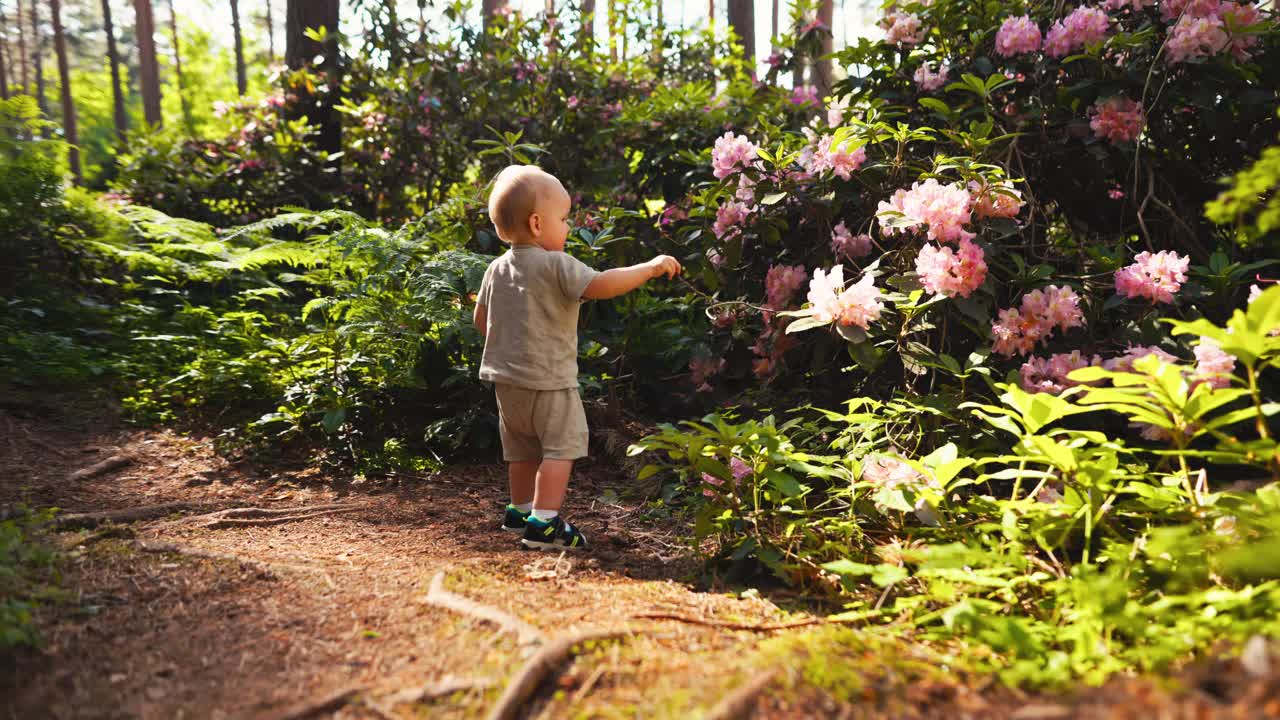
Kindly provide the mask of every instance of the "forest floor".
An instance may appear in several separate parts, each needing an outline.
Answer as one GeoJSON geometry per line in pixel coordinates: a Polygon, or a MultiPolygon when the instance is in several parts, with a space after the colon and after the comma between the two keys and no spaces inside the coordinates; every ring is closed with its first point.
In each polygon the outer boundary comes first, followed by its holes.
{"type": "Polygon", "coordinates": [[[585,553],[561,556],[520,550],[516,537],[498,530],[506,484],[499,464],[455,466],[425,478],[358,484],[311,469],[275,469],[218,457],[209,438],[167,430],[129,428],[99,400],[11,396],[0,403],[0,506],[59,507],[62,516],[165,505],[156,518],[55,532],[51,540],[68,552],[61,564],[63,598],[39,611],[44,647],[0,658],[0,718],[467,718],[488,716],[512,693],[513,679],[563,638],[603,631],[528,683],[528,698],[511,705],[507,717],[552,718],[845,717],[1014,719],[1280,717],[1280,670],[1251,681],[1232,659],[1186,669],[1175,682],[1125,678],[1069,694],[1034,696],[955,667],[948,649],[851,626],[769,627],[814,618],[794,596],[709,582],[680,539],[684,527],[646,515],[642,502],[626,500],[627,476],[601,463],[581,463],[565,512],[585,529],[596,547],[585,553]],[[89,478],[73,474],[113,456],[125,459],[89,478]],[[639,616],[656,613],[683,616],[682,620],[639,616]]]}

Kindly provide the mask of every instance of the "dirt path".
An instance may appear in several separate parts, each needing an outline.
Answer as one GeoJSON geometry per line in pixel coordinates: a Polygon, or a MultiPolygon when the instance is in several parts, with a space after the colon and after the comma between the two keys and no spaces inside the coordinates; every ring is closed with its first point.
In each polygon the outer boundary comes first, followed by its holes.
{"type": "MultiPolygon", "coordinates": [[[[1106,714],[1088,698],[1050,704],[1001,687],[990,679],[948,675],[940,650],[883,641],[851,628],[802,628],[765,633],[634,616],[662,612],[754,626],[794,619],[757,593],[700,592],[692,583],[698,569],[675,540],[676,530],[645,519],[641,507],[613,501],[625,480],[605,467],[585,465],[577,476],[566,513],[586,527],[598,550],[565,558],[521,551],[514,538],[495,529],[505,497],[500,466],[458,466],[430,478],[334,491],[347,483],[314,472],[272,473],[218,459],[207,438],[123,428],[96,404],[85,404],[10,404],[0,407],[0,429],[8,428],[0,447],[0,504],[55,505],[72,514],[179,502],[199,504],[200,509],[137,522],[119,536],[103,536],[102,527],[58,533],[58,541],[72,550],[63,581],[70,596],[41,617],[48,646],[0,665],[0,712],[4,718],[95,718],[484,717],[536,648],[586,630],[617,630],[617,637],[584,645],[521,705],[523,717],[714,717],[740,689],[758,680],[761,692],[740,702],[761,717],[1103,717],[1129,702],[1108,702],[1106,714]],[[524,633],[427,601],[432,582],[439,575],[444,590],[529,627],[524,633]],[[67,480],[73,472],[120,454],[130,463],[87,479],[67,480]],[[226,508],[255,508],[266,512],[226,513],[226,508]]],[[[1265,707],[1267,695],[1251,695],[1206,708],[1265,707]]],[[[1204,710],[1194,695],[1178,697],[1188,711],[1204,710]]]]}

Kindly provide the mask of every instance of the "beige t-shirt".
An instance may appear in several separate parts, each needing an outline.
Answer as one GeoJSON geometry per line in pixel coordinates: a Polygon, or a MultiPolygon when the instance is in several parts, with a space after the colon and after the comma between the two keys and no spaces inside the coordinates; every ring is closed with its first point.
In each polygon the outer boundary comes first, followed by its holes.
{"type": "Polygon", "coordinates": [[[577,387],[577,327],[582,294],[599,273],[565,252],[550,252],[534,245],[518,245],[489,264],[481,284],[476,303],[487,307],[487,328],[479,375],[481,380],[538,390],[557,390],[577,387]]]}

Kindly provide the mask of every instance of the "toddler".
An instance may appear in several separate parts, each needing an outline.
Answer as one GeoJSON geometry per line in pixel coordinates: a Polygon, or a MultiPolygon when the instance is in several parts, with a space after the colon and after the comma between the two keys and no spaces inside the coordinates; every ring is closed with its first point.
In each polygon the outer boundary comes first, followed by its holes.
{"type": "Polygon", "coordinates": [[[510,498],[502,529],[522,533],[522,545],[534,549],[586,548],[587,542],[582,533],[559,516],[574,460],[588,455],[588,428],[577,384],[577,325],[581,300],[619,297],[664,273],[669,279],[682,271],[678,261],[662,254],[642,264],[598,272],[564,252],[571,198],[557,179],[533,165],[511,165],[500,172],[494,180],[487,210],[500,238],[512,247],[488,266],[481,284],[472,320],[485,338],[479,377],[495,384],[503,457],[509,468],[510,498]]]}

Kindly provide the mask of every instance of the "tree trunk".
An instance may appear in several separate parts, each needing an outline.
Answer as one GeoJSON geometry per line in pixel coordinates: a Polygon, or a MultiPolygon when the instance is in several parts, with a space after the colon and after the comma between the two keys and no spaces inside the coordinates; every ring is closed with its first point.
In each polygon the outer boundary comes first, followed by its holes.
{"type": "Polygon", "coordinates": [[[772,0],[771,49],[773,52],[777,52],[777,46],[775,41],[779,33],[779,20],[780,0],[772,0]]]}
{"type": "Polygon", "coordinates": [[[820,0],[817,19],[825,26],[826,30],[821,30],[821,42],[820,57],[815,60],[813,81],[820,97],[829,93],[832,86],[832,61],[829,56],[833,51],[833,18],[834,0],[820,0]]]}
{"type": "Polygon", "coordinates": [[[18,0],[17,5],[17,14],[16,21],[18,28],[19,58],[20,77],[22,93],[30,93],[28,66],[28,55],[23,8],[23,4],[22,0],[18,0]]]}
{"type": "Polygon", "coordinates": [[[247,91],[247,79],[243,48],[243,43],[238,0],[230,0],[234,46],[237,88],[239,96],[244,96],[247,91]]]}
{"type": "Polygon", "coordinates": [[[590,48],[594,43],[594,19],[596,4],[595,0],[582,0],[581,5],[581,19],[582,25],[579,30],[579,42],[583,48],[590,48]]]}
{"type": "Polygon", "coordinates": [[[319,127],[319,146],[332,154],[341,151],[341,125],[334,108],[338,100],[338,49],[336,35],[339,18],[339,0],[286,0],[286,40],[285,59],[289,68],[295,70],[310,66],[313,58],[321,55],[324,59],[318,70],[326,74],[331,91],[319,99],[306,92],[305,86],[291,88],[299,99],[288,106],[291,119],[306,117],[310,123],[319,127]],[[328,30],[326,42],[321,44],[305,36],[306,29],[322,27],[328,30]]]}
{"type": "Polygon", "coordinates": [[[10,96],[8,77],[8,64],[6,60],[7,42],[6,38],[7,34],[5,24],[5,18],[3,12],[0,12],[0,99],[8,100],[10,96]]]}
{"type": "Polygon", "coordinates": [[[507,7],[507,0],[482,0],[483,25],[486,31],[488,30],[491,18],[501,9],[507,7]]]}
{"type": "Polygon", "coordinates": [[[716,16],[715,11],[715,0],[708,0],[708,26],[710,27],[714,26],[716,16]]]}
{"type": "Polygon", "coordinates": [[[31,6],[32,44],[32,55],[36,87],[35,91],[38,106],[42,117],[47,118],[49,114],[45,94],[45,87],[43,71],[43,36],[39,23],[39,0],[33,0],[31,6]]]}
{"type": "Polygon", "coordinates": [[[115,130],[119,141],[123,143],[127,132],[128,119],[125,107],[125,101],[121,84],[119,55],[115,39],[110,0],[101,0],[107,44],[107,51],[110,67],[112,82],[113,106],[113,114],[115,130]]]}
{"type": "Polygon", "coordinates": [[[188,135],[193,134],[193,123],[189,101],[186,90],[185,79],[182,68],[179,39],[174,0],[169,0],[169,16],[178,93],[184,128],[188,135]]]}
{"type": "Polygon", "coordinates": [[[617,0],[607,0],[607,5],[606,9],[607,15],[608,41],[609,51],[611,62],[617,63],[618,58],[618,47],[617,38],[618,34],[617,23],[617,0]]]}
{"type": "Polygon", "coordinates": [[[136,23],[135,30],[139,52],[139,75],[144,111],[144,117],[147,124],[157,128],[162,126],[161,93],[154,35],[155,31],[151,0],[134,0],[136,23]]]}
{"type": "Polygon", "coordinates": [[[64,135],[68,146],[68,161],[75,183],[79,184],[81,180],[81,172],[78,143],[77,119],[71,91],[69,70],[64,32],[61,19],[61,0],[50,0],[56,54],[60,80],[64,135]]]}
{"type": "Polygon", "coordinates": [[[728,23],[738,37],[743,49],[743,55],[748,64],[750,73],[754,78],[756,61],[755,36],[754,0],[728,0],[728,23]]]}
{"type": "Polygon", "coordinates": [[[270,64],[274,64],[275,60],[274,33],[274,25],[271,0],[266,0],[265,5],[265,19],[267,28],[268,50],[268,60],[270,64]]]}

